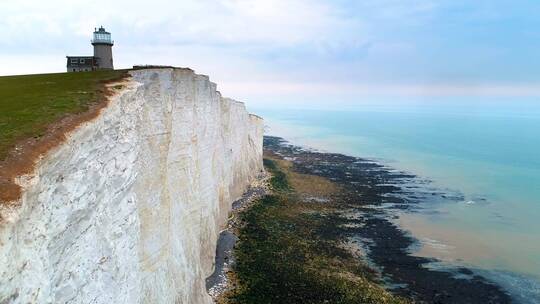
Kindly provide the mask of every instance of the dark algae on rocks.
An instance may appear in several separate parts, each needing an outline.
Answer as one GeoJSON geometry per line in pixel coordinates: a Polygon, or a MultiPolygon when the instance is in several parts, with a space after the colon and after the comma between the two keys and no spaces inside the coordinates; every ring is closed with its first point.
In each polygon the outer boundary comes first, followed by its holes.
{"type": "Polygon", "coordinates": [[[348,220],[344,217],[339,215],[332,198],[340,191],[338,186],[323,178],[295,173],[287,162],[269,152],[264,160],[265,166],[272,176],[269,182],[272,193],[262,197],[239,216],[242,224],[238,232],[239,239],[235,249],[235,288],[229,291],[225,296],[227,303],[394,303],[410,303],[400,297],[393,295],[381,287],[379,277],[345,246],[348,220]]]}
{"type": "MultiPolygon", "coordinates": [[[[419,178],[412,175],[398,172],[373,161],[339,154],[317,152],[291,145],[276,137],[265,137],[266,168],[273,174],[272,183],[274,194],[264,198],[244,215],[245,226],[240,230],[240,241],[236,251],[238,258],[237,272],[241,287],[231,299],[233,303],[405,303],[409,301],[416,303],[512,303],[511,299],[501,288],[470,269],[459,267],[453,270],[439,270],[425,267],[436,260],[411,255],[409,249],[417,240],[401,230],[391,220],[393,208],[413,210],[421,193],[414,193],[414,187],[406,187],[419,178]],[[320,190],[323,186],[312,181],[324,180],[334,185],[334,189],[321,195],[320,190]],[[354,254],[350,247],[360,248],[360,254],[354,254]]],[[[435,196],[440,194],[428,193],[435,196]]]]}

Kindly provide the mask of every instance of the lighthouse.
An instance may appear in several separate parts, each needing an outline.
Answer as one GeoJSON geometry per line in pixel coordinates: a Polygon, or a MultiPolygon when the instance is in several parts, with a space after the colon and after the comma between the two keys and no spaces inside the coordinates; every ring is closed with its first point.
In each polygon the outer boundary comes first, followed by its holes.
{"type": "Polygon", "coordinates": [[[112,47],[114,43],[111,38],[111,33],[107,32],[102,25],[99,29],[95,30],[93,34],[93,38],[91,42],[94,48],[94,56],[96,60],[98,70],[99,69],[114,69],[113,64],[112,47]]]}
{"type": "Polygon", "coordinates": [[[94,48],[94,56],[67,56],[67,72],[82,72],[98,70],[114,69],[113,63],[112,48],[114,44],[111,38],[111,33],[106,31],[102,25],[99,29],[95,29],[93,35],[91,42],[94,48]]]}

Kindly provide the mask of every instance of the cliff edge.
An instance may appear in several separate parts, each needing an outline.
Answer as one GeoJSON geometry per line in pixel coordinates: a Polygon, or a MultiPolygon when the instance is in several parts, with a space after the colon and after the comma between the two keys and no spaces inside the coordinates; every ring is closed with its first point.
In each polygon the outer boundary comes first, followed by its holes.
{"type": "Polygon", "coordinates": [[[216,242],[220,230],[225,224],[232,202],[241,196],[262,170],[263,120],[248,113],[242,103],[222,97],[206,76],[198,75],[188,69],[165,68],[130,71],[131,78],[122,90],[115,95],[97,117],[81,125],[68,135],[65,142],[49,151],[37,162],[33,173],[16,179],[23,191],[17,208],[2,209],[0,228],[0,303],[212,303],[205,289],[205,278],[212,272],[216,242]]]}

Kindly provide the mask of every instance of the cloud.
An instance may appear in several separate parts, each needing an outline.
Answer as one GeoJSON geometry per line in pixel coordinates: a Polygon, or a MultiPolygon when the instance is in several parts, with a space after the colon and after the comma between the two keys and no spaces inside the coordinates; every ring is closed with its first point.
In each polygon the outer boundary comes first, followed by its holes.
{"type": "Polygon", "coordinates": [[[159,0],[148,1],[134,0],[123,0],[113,1],[103,0],[87,1],[83,0],[75,1],[60,0],[38,1],[23,0],[15,2],[1,2],[0,7],[0,16],[2,20],[2,27],[10,40],[19,42],[24,41],[26,37],[47,36],[51,39],[60,34],[72,37],[74,32],[78,36],[85,35],[97,24],[106,25],[131,44],[154,43],[165,44],[201,44],[205,45],[252,44],[285,46],[321,40],[332,39],[335,34],[349,25],[341,19],[335,8],[322,2],[302,0],[216,0],[185,0],[181,1],[159,0]]]}
{"type": "Polygon", "coordinates": [[[91,54],[90,36],[94,27],[103,25],[112,32],[116,44],[113,49],[116,67],[129,67],[134,64],[166,64],[191,67],[220,83],[225,94],[235,96],[248,96],[254,90],[263,91],[266,87],[268,94],[309,94],[316,91],[322,94],[341,91],[360,96],[390,92],[403,95],[474,94],[513,94],[517,96],[537,94],[533,84],[540,83],[540,57],[540,40],[531,37],[531,29],[540,27],[540,22],[534,13],[540,6],[536,4],[507,5],[504,1],[428,0],[185,0],[178,1],[166,0],[18,0],[0,2],[0,28],[4,37],[0,40],[0,75],[11,74],[63,71],[67,54],[77,55],[91,54]]]}

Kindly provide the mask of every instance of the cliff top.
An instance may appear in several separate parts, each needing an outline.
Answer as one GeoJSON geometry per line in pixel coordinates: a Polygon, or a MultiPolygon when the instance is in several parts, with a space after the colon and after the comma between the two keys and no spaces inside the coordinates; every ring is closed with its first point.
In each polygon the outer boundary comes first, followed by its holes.
{"type": "Polygon", "coordinates": [[[105,71],[12,76],[0,77],[0,203],[16,199],[19,194],[19,188],[13,182],[14,177],[29,170],[38,156],[61,140],[66,132],[71,130],[82,122],[92,118],[105,103],[107,95],[111,93],[105,84],[128,76],[125,70],[105,71]]]}

